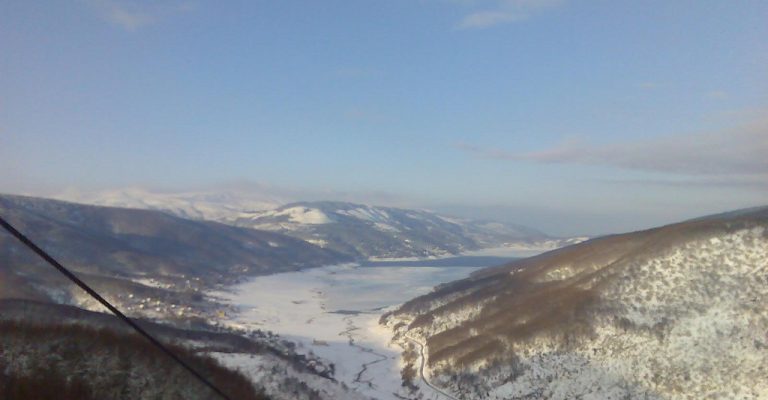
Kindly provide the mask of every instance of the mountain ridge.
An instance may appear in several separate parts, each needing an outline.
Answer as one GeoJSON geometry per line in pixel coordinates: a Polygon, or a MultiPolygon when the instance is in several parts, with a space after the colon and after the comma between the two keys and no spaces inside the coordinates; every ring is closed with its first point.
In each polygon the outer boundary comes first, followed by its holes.
{"type": "MultiPolygon", "coordinates": [[[[30,239],[89,283],[106,290],[109,297],[131,309],[145,305],[136,303],[141,298],[165,298],[170,303],[181,305],[200,304],[201,290],[209,290],[253,276],[352,261],[349,257],[278,233],[235,227],[215,222],[190,220],[157,211],[94,206],[24,196],[0,195],[0,214],[30,239]]],[[[0,269],[2,296],[54,301],[96,307],[78,290],[7,233],[3,231],[0,235],[0,269]]],[[[167,312],[180,313],[169,308],[167,312]]]]}
{"type": "Polygon", "coordinates": [[[408,209],[332,201],[290,203],[272,210],[244,213],[237,218],[228,222],[234,225],[274,231],[302,239],[359,258],[431,258],[458,254],[468,251],[514,243],[533,244],[555,239],[537,230],[515,224],[492,221],[478,221],[446,216],[425,210],[408,209]]]}
{"type": "Polygon", "coordinates": [[[455,394],[476,398],[623,398],[705,398],[726,390],[743,397],[768,393],[768,387],[755,382],[766,372],[759,367],[768,361],[768,289],[768,206],[666,225],[659,228],[598,238],[509,264],[475,272],[469,278],[439,286],[431,293],[410,301],[382,318],[382,322],[392,328],[406,351],[405,375],[416,369],[418,357],[406,338],[416,338],[427,346],[428,365],[432,380],[455,394]]]}
{"type": "Polygon", "coordinates": [[[506,222],[478,220],[448,216],[426,210],[379,206],[343,201],[295,201],[286,203],[278,198],[258,193],[232,191],[206,192],[158,193],[136,188],[90,193],[61,193],[57,198],[92,204],[158,210],[185,218],[211,220],[231,225],[277,232],[341,252],[358,260],[376,259],[430,258],[456,255],[462,252],[506,245],[519,245],[532,246],[537,249],[549,249],[565,245],[570,238],[555,238],[532,228],[506,222]]]}

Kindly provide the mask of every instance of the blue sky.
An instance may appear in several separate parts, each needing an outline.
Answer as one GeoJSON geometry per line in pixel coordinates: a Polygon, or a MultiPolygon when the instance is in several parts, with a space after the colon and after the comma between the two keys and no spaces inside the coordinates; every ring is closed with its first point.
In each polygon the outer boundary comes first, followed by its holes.
{"type": "Polygon", "coordinates": [[[231,182],[251,182],[350,197],[368,202],[430,208],[465,215],[514,220],[559,234],[611,232],[645,227],[716,211],[768,202],[768,2],[758,1],[383,0],[351,1],[13,1],[0,4],[0,192],[47,194],[67,188],[90,190],[138,185],[168,190],[205,187],[231,182]]]}

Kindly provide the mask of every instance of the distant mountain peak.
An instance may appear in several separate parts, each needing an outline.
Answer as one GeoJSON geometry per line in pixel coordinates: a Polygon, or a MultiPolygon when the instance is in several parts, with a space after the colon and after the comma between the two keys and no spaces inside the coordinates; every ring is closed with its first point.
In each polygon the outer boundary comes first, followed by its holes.
{"type": "Polygon", "coordinates": [[[220,191],[159,192],[139,187],[123,188],[93,192],[69,191],[53,196],[58,199],[87,204],[126,208],[158,210],[186,218],[220,221],[234,218],[239,213],[246,211],[256,211],[274,209],[284,202],[280,199],[272,196],[251,191],[238,191],[234,190],[220,191]]]}
{"type": "MultiPolygon", "coordinates": [[[[159,211],[87,205],[56,200],[22,196],[0,195],[0,213],[21,231],[65,264],[95,280],[110,281],[110,285],[118,285],[115,280],[123,280],[120,284],[139,283],[147,287],[146,274],[178,282],[193,279],[212,287],[218,284],[237,281],[246,277],[352,261],[349,257],[276,232],[267,232],[227,225],[218,222],[186,219],[159,211]]],[[[40,267],[40,260],[7,235],[0,234],[0,276],[5,276],[4,282],[19,282],[9,293],[22,295],[26,298],[50,298],[49,282],[53,277],[48,268],[40,267]],[[36,267],[39,273],[26,278],[25,272],[30,265],[36,267]]]]}
{"type": "Polygon", "coordinates": [[[294,237],[359,258],[423,258],[445,256],[482,248],[502,245],[529,244],[553,239],[533,229],[500,222],[478,221],[447,216],[424,210],[408,209],[334,201],[304,201],[292,203],[270,210],[239,214],[237,218],[225,222],[235,225],[279,232],[294,237]]]}
{"type": "Polygon", "coordinates": [[[502,245],[544,248],[552,248],[566,244],[535,229],[505,222],[483,220],[479,221],[436,213],[428,210],[398,208],[329,200],[292,202],[282,205],[276,197],[243,191],[163,193],[134,187],[94,193],[67,193],[58,197],[68,200],[105,206],[157,210],[185,218],[216,221],[231,225],[276,232],[304,240],[310,243],[340,252],[359,259],[376,258],[427,258],[447,256],[463,252],[502,245]]]}

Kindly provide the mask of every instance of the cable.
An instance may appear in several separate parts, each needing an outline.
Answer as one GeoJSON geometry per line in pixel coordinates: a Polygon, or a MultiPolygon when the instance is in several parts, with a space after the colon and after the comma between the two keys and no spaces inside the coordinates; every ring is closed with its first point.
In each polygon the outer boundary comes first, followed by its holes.
{"type": "Polygon", "coordinates": [[[182,360],[168,348],[120,311],[65,267],[57,261],[24,235],[17,230],[9,223],[4,218],[0,217],[0,224],[3,228],[51,265],[104,306],[116,316],[135,330],[172,359],[183,367],[195,377],[224,399],[231,400],[226,394],[193,368],[182,360]]]}

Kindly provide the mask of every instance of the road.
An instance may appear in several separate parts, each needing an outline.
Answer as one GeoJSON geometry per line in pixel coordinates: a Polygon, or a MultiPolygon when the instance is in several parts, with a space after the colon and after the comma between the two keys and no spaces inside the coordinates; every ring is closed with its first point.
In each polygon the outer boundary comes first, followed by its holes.
{"type": "Polygon", "coordinates": [[[424,369],[426,362],[425,350],[425,346],[419,341],[405,335],[405,339],[419,347],[420,358],[419,375],[421,380],[430,388],[438,394],[443,396],[445,398],[452,400],[459,400],[458,398],[450,394],[438,387],[434,385],[425,377],[424,373],[424,369]]]}

